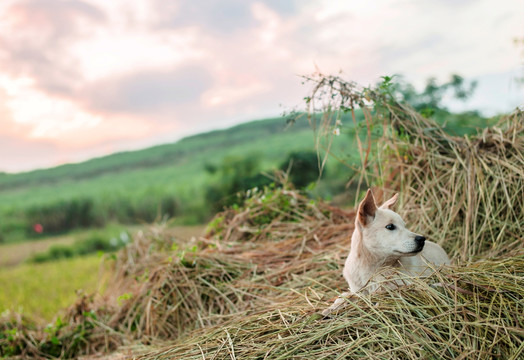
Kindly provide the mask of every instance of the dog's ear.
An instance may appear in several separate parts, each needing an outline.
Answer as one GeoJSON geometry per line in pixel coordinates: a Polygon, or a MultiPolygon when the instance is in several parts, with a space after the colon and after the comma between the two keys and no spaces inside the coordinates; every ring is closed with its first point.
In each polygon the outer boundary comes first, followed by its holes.
{"type": "Polygon", "coordinates": [[[379,207],[382,209],[388,209],[396,203],[398,199],[398,193],[397,193],[394,195],[388,200],[383,204],[379,207]]]}
{"type": "Polygon", "coordinates": [[[364,227],[368,224],[374,219],[376,210],[377,209],[373,195],[371,189],[368,189],[365,197],[359,205],[358,210],[357,219],[364,227]]]}

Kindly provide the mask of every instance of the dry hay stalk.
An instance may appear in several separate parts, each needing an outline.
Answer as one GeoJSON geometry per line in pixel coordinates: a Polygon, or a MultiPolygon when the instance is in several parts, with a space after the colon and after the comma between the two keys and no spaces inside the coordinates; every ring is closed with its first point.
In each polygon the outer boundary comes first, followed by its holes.
{"type": "Polygon", "coordinates": [[[318,137],[328,141],[324,147],[328,150],[333,127],[342,112],[351,112],[356,127],[364,127],[356,135],[361,161],[358,177],[358,189],[367,184],[383,188],[387,194],[400,191],[400,211],[414,230],[439,243],[458,261],[470,261],[475,258],[498,257],[522,249],[524,217],[524,112],[519,110],[502,118],[497,126],[485,129],[474,136],[455,137],[449,134],[433,120],[425,118],[408,106],[399,103],[384,89],[363,89],[338,77],[318,75],[310,79],[315,84],[309,104],[310,118],[315,119],[314,113],[323,112],[318,137]],[[354,113],[358,107],[364,114],[364,123],[358,123],[354,113]],[[381,135],[374,135],[378,128],[381,135]]]}
{"type": "MultiPolygon", "coordinates": [[[[401,199],[408,220],[432,239],[435,239],[445,247],[456,260],[467,261],[480,257],[499,257],[512,251],[522,249],[522,230],[524,223],[524,113],[518,112],[505,118],[499,123],[499,127],[488,128],[474,137],[455,138],[445,134],[438,141],[416,134],[422,128],[407,129],[405,120],[395,116],[392,124],[404,124],[404,128],[410,135],[406,141],[393,136],[388,144],[395,154],[384,166],[385,172],[397,176],[392,180],[402,185],[401,199]]],[[[405,110],[411,116],[417,116],[405,110]]]]}

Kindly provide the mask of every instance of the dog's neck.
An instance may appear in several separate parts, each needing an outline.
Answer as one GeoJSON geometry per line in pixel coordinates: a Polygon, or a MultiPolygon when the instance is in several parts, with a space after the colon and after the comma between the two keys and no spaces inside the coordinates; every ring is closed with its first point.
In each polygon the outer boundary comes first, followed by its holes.
{"type": "Polygon", "coordinates": [[[395,266],[398,262],[398,258],[381,258],[377,256],[365,246],[363,239],[362,240],[363,235],[361,230],[359,224],[356,224],[351,241],[351,249],[347,258],[344,270],[344,276],[350,285],[350,289],[353,293],[357,293],[364,287],[365,287],[375,272],[382,267],[389,266],[395,266]]]}

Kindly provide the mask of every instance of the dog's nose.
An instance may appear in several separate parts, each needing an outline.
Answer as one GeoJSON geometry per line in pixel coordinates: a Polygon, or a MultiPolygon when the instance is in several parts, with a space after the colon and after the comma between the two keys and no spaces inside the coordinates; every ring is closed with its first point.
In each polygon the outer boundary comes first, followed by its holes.
{"type": "Polygon", "coordinates": [[[415,238],[415,242],[416,242],[418,246],[423,246],[425,242],[426,238],[423,236],[417,235],[415,238]]]}

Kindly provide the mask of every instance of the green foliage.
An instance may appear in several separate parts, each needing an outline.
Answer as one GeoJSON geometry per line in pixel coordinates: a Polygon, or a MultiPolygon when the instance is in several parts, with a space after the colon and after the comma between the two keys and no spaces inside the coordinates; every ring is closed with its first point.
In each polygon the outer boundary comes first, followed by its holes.
{"type": "Polygon", "coordinates": [[[0,356],[5,356],[10,357],[14,356],[26,358],[28,349],[32,352],[36,351],[41,356],[48,358],[64,358],[68,359],[75,358],[84,347],[88,344],[96,326],[97,316],[94,311],[83,311],[82,313],[76,314],[75,319],[61,319],[59,316],[53,323],[49,323],[43,330],[43,332],[37,332],[31,329],[37,327],[33,324],[28,322],[20,323],[15,320],[5,321],[0,324],[0,356]],[[69,320],[75,322],[70,325],[69,320]]]}
{"type": "Polygon", "coordinates": [[[250,198],[246,200],[245,208],[256,207],[261,209],[252,217],[252,221],[255,226],[262,227],[271,223],[274,219],[282,217],[281,221],[293,222],[300,221],[298,217],[292,217],[298,208],[302,210],[293,195],[293,194],[282,188],[273,185],[264,188],[262,191],[254,191],[250,194],[250,198]]]}
{"type": "Polygon", "coordinates": [[[210,204],[212,212],[220,211],[223,207],[228,206],[241,202],[244,197],[243,193],[247,190],[253,188],[262,187],[272,182],[269,178],[260,173],[260,156],[253,154],[245,157],[227,157],[223,159],[221,164],[215,172],[217,177],[216,181],[207,187],[205,194],[206,201],[210,204]]]}
{"type": "Polygon", "coordinates": [[[54,260],[64,259],[73,257],[75,253],[71,246],[61,245],[52,245],[47,252],[43,253],[35,254],[32,259],[33,262],[44,262],[54,260]]]}
{"type": "Polygon", "coordinates": [[[304,189],[311,183],[319,179],[319,163],[317,153],[312,151],[297,151],[289,154],[289,155],[280,166],[281,171],[287,171],[289,168],[289,180],[298,188],[304,189]]]}
{"type": "MultiPolygon", "coordinates": [[[[10,357],[15,356],[21,354],[25,345],[22,339],[23,334],[24,330],[19,328],[20,326],[12,321],[7,321],[0,324],[0,357],[10,357]]],[[[31,326],[24,322],[23,327],[28,328],[31,326]]]]}
{"type": "Polygon", "coordinates": [[[446,107],[442,104],[443,100],[446,95],[450,96],[457,100],[464,101],[471,97],[477,85],[477,81],[467,83],[462,76],[453,73],[448,81],[439,84],[434,77],[427,79],[425,87],[422,91],[417,91],[413,85],[402,81],[394,81],[394,77],[383,77],[383,81],[378,87],[383,90],[385,89],[398,100],[403,101],[409,104],[422,115],[426,117],[430,117],[438,111],[447,111],[446,107]]]}
{"type": "Polygon", "coordinates": [[[117,302],[121,305],[126,301],[132,299],[133,295],[132,293],[125,293],[117,297],[117,302]]]}
{"type": "Polygon", "coordinates": [[[124,246],[129,242],[130,238],[127,232],[122,232],[117,236],[109,236],[108,234],[95,232],[86,238],[76,240],[71,246],[57,244],[52,246],[45,252],[35,254],[30,260],[30,262],[39,263],[53,261],[87,255],[95,253],[103,253],[115,251],[124,246]]]}

